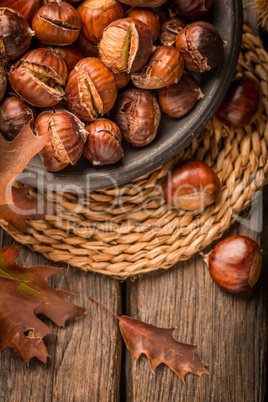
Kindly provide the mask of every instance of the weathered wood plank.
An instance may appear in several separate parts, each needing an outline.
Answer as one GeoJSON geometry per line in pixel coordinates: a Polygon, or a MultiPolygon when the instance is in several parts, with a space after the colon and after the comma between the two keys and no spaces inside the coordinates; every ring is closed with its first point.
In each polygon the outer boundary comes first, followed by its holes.
{"type": "MultiPolygon", "coordinates": [[[[112,316],[88,300],[88,296],[92,296],[108,305],[120,315],[121,307],[120,284],[112,279],[84,273],[78,270],[65,268],[62,272],[55,275],[49,282],[53,287],[66,290],[78,294],[71,297],[72,301],[89,309],[87,315],[79,319],[68,322],[65,329],[59,328],[44,317],[43,319],[52,330],[55,335],[49,335],[45,340],[51,358],[48,362],[47,367],[37,360],[33,359],[29,366],[11,349],[5,350],[0,356],[0,402],[41,401],[117,401],[119,397],[121,358],[121,339],[117,324],[112,316]]],[[[16,262],[25,266],[46,264],[56,266],[40,255],[31,252],[23,247],[16,262]]],[[[1,231],[0,236],[0,247],[14,243],[12,239],[1,231]]]]}
{"type": "MultiPolygon", "coordinates": [[[[201,257],[197,256],[184,263],[180,263],[170,271],[153,273],[139,278],[133,283],[129,282],[130,301],[128,314],[135,318],[143,320],[162,327],[177,327],[174,337],[182,342],[198,345],[197,353],[202,360],[207,363],[210,376],[205,375],[201,378],[190,374],[186,376],[185,384],[170,370],[165,365],[160,365],[153,374],[150,370],[148,359],[144,356],[140,357],[135,367],[130,356],[128,397],[128,401],[184,401],[225,401],[263,401],[265,397],[266,367],[267,357],[267,318],[265,302],[265,295],[267,291],[267,264],[268,212],[264,209],[262,244],[264,252],[264,259],[261,280],[249,293],[237,296],[226,293],[216,286],[211,279],[209,272],[201,257]]],[[[241,224],[235,224],[226,235],[241,234],[249,236],[260,242],[260,237],[256,231],[249,229],[241,224]]],[[[255,214],[250,223],[259,228],[262,221],[261,210],[257,205],[254,209],[255,214]]],[[[268,205],[268,192],[266,188],[264,199],[264,205],[268,205]]]]}

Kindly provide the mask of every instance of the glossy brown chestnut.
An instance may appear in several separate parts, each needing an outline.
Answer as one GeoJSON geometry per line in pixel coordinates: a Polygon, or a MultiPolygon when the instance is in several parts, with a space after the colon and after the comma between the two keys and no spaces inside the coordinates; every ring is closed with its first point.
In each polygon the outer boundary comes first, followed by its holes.
{"type": "Polygon", "coordinates": [[[153,141],[156,135],[159,124],[160,123],[161,113],[158,103],[156,99],[151,92],[141,89],[129,89],[122,93],[117,100],[113,113],[114,119],[121,131],[124,140],[129,142],[136,147],[141,147],[146,145],[153,141]]]}
{"type": "Polygon", "coordinates": [[[89,160],[94,165],[109,165],[114,164],[123,158],[124,154],[123,150],[121,146],[122,138],[120,130],[118,126],[113,122],[107,119],[99,119],[94,122],[89,124],[86,128],[89,134],[84,148],[84,154],[85,158],[89,160]]]}
{"type": "Polygon", "coordinates": [[[189,1],[185,0],[169,0],[169,7],[174,13],[183,18],[193,20],[193,19],[197,19],[201,17],[207,13],[211,7],[213,3],[213,0],[193,0],[189,1]]]}
{"type": "Polygon", "coordinates": [[[88,121],[92,121],[109,112],[113,106],[117,96],[117,89],[115,77],[111,71],[99,60],[95,58],[85,58],[78,62],[69,75],[66,87],[66,97],[68,106],[71,111],[83,120],[88,121]]]}
{"type": "Polygon", "coordinates": [[[123,88],[129,83],[130,79],[130,75],[128,73],[124,72],[116,73],[115,71],[114,76],[116,80],[117,89],[121,89],[123,88]]]}
{"type": "Polygon", "coordinates": [[[18,58],[27,51],[31,44],[34,33],[29,27],[28,23],[22,15],[16,11],[5,7],[0,7],[0,57],[6,59],[14,60],[18,58]]]}
{"type": "Polygon", "coordinates": [[[188,73],[189,72],[184,71],[180,80],[177,84],[174,84],[157,90],[157,97],[161,110],[170,116],[174,118],[179,118],[185,115],[190,112],[198,100],[204,96],[200,88],[198,83],[195,78],[188,73]]]}
{"type": "Polygon", "coordinates": [[[30,25],[35,14],[38,10],[40,8],[43,6],[43,0],[0,0],[0,7],[7,7],[14,10],[19,12],[26,20],[30,25]]]}
{"type": "Polygon", "coordinates": [[[192,160],[184,162],[177,166],[171,171],[167,175],[163,184],[163,191],[166,202],[175,208],[190,211],[201,211],[207,206],[217,201],[219,197],[221,188],[221,184],[219,179],[215,172],[211,168],[201,161],[192,160]]]}
{"type": "Polygon", "coordinates": [[[113,71],[118,72],[123,72],[132,73],[137,71],[145,65],[152,51],[152,37],[150,29],[141,21],[133,19],[128,18],[124,19],[120,19],[112,23],[104,30],[102,38],[99,45],[99,50],[101,59],[105,65],[113,71]]]}
{"type": "Polygon", "coordinates": [[[77,117],[67,110],[58,109],[54,111],[53,110],[45,111],[38,116],[35,123],[34,130],[37,136],[41,136],[50,133],[50,137],[47,144],[40,153],[42,161],[47,170],[54,172],[61,170],[70,164],[74,165],[82,155],[85,142],[88,134],[83,124],[77,117]]]}
{"type": "Polygon", "coordinates": [[[0,101],[2,100],[4,96],[6,91],[7,85],[6,70],[5,65],[0,59],[0,101]]]}
{"type": "Polygon", "coordinates": [[[178,83],[182,75],[184,67],[184,63],[183,58],[181,54],[175,47],[167,46],[158,46],[149,61],[143,68],[141,71],[132,74],[131,78],[134,85],[140,88],[147,89],[155,89],[165,87],[173,84],[178,83]]]}
{"type": "Polygon", "coordinates": [[[159,34],[160,28],[160,20],[158,16],[151,8],[133,7],[126,12],[125,15],[126,18],[132,18],[137,19],[141,21],[147,25],[151,32],[153,42],[155,42],[159,34]]]}
{"type": "MultiPolygon", "coordinates": [[[[76,46],[72,45],[69,45],[65,46],[61,46],[55,47],[49,46],[49,48],[62,58],[66,64],[67,67],[69,72],[74,68],[74,67],[83,57],[82,53],[78,50],[76,46]]],[[[48,45],[40,44],[39,47],[45,47],[48,45]]]]}
{"type": "Polygon", "coordinates": [[[83,54],[84,58],[91,57],[97,57],[98,55],[98,50],[96,46],[91,43],[80,33],[79,37],[78,38],[74,43],[74,44],[79,51],[83,54]]]}
{"type": "Polygon", "coordinates": [[[182,29],[178,35],[176,41],[176,47],[182,54],[184,59],[185,67],[192,71],[201,72],[208,71],[217,66],[221,61],[223,59],[225,42],[222,39],[217,29],[212,25],[203,21],[196,21],[182,29]]]}
{"type": "Polygon", "coordinates": [[[161,6],[162,5],[168,1],[166,0],[120,0],[121,3],[132,6],[145,7],[152,7],[152,8],[161,6]]]}
{"type": "Polygon", "coordinates": [[[233,80],[229,88],[225,97],[215,115],[225,125],[236,128],[245,126],[254,121],[257,114],[261,98],[260,87],[258,81],[252,77],[242,76],[243,77],[238,77],[233,80]]]}
{"type": "Polygon", "coordinates": [[[179,33],[187,24],[188,23],[184,20],[175,16],[171,17],[165,18],[161,25],[161,27],[159,35],[159,40],[162,45],[169,46],[173,46],[179,33]]]}
{"type": "Polygon", "coordinates": [[[35,109],[29,105],[21,99],[14,93],[10,93],[5,98],[0,105],[0,131],[6,135],[13,140],[23,127],[25,125],[31,120],[35,120],[36,113],[35,109]]]}
{"type": "Polygon", "coordinates": [[[245,236],[236,235],[227,238],[218,243],[208,255],[206,259],[208,263],[209,271],[214,282],[224,290],[231,293],[241,293],[246,291],[253,287],[257,281],[260,275],[262,262],[262,258],[260,250],[256,242],[250,238],[245,236]]]}
{"type": "Polygon", "coordinates": [[[82,33],[91,43],[96,44],[100,42],[104,29],[111,23],[116,20],[123,18],[124,12],[123,8],[121,4],[115,0],[85,0],[78,6],[77,11],[81,17],[82,23],[82,33]]]}
{"type": "Polygon", "coordinates": [[[50,45],[60,46],[72,44],[78,37],[82,26],[80,16],[72,5],[64,1],[59,0],[55,0],[46,4],[38,10],[33,19],[32,23],[32,27],[35,32],[36,38],[42,43],[50,45]]]}
{"type": "Polygon", "coordinates": [[[68,74],[67,66],[60,56],[48,48],[39,48],[28,52],[19,60],[17,64],[10,69],[9,77],[10,83],[14,91],[23,99],[30,104],[37,107],[48,107],[56,105],[64,96],[64,88],[68,74]]]}

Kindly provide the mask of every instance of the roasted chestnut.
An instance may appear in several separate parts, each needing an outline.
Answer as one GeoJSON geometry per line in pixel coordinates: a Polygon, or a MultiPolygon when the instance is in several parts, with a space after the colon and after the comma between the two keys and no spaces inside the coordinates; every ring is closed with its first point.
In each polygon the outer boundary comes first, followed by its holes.
{"type": "Polygon", "coordinates": [[[129,82],[130,78],[130,76],[129,74],[125,72],[121,72],[117,73],[115,71],[114,76],[116,80],[117,89],[121,89],[125,87],[129,82]]]}
{"type": "Polygon", "coordinates": [[[99,60],[95,58],[85,58],[78,62],[69,75],[66,87],[66,98],[69,109],[79,117],[86,121],[92,121],[105,114],[108,113],[113,106],[117,96],[117,89],[115,77],[111,71],[99,60]]]}
{"type": "Polygon", "coordinates": [[[258,81],[252,77],[242,76],[243,77],[238,77],[233,80],[229,88],[225,97],[215,115],[225,125],[236,128],[246,126],[255,120],[259,107],[261,98],[260,87],[258,81]]]}
{"type": "Polygon", "coordinates": [[[124,13],[123,7],[120,3],[115,0],[102,1],[90,0],[85,0],[78,6],[77,11],[81,17],[82,23],[82,33],[90,42],[94,44],[98,44],[101,39],[103,31],[108,25],[114,21],[123,17],[124,13]]]}
{"type": "Polygon", "coordinates": [[[208,166],[204,162],[194,160],[183,162],[167,174],[163,184],[163,191],[166,202],[175,208],[188,211],[201,211],[207,206],[217,201],[219,197],[221,188],[221,184],[219,179],[215,172],[208,166]]]}
{"type": "Polygon", "coordinates": [[[67,110],[58,109],[54,111],[53,110],[45,111],[38,116],[35,123],[34,130],[37,136],[41,136],[47,134],[49,131],[50,137],[47,144],[40,153],[41,158],[44,165],[49,171],[56,172],[63,169],[70,164],[74,165],[82,155],[85,142],[88,134],[83,124],[77,117],[67,110]]]}
{"type": "Polygon", "coordinates": [[[79,37],[78,38],[75,42],[74,44],[79,51],[83,54],[84,58],[91,57],[97,57],[98,55],[98,50],[96,46],[91,43],[80,33],[79,37]]]}
{"type": "Polygon", "coordinates": [[[14,10],[19,12],[26,20],[30,25],[35,14],[38,10],[40,8],[43,6],[43,0],[0,0],[0,7],[7,7],[14,10]]]}
{"type": "Polygon", "coordinates": [[[152,37],[150,29],[141,21],[133,19],[128,18],[124,19],[120,19],[112,23],[104,30],[102,38],[99,45],[99,50],[102,61],[107,67],[116,72],[125,72],[132,73],[137,71],[144,66],[150,56],[152,49],[152,37]]]}
{"type": "Polygon", "coordinates": [[[184,71],[180,80],[177,84],[174,84],[157,90],[157,96],[158,100],[161,110],[170,116],[174,118],[179,118],[187,114],[193,108],[197,101],[204,96],[200,88],[198,83],[195,78],[188,73],[189,72],[184,71]]]}
{"type": "Polygon", "coordinates": [[[42,6],[35,15],[32,22],[32,27],[35,32],[36,38],[42,43],[50,45],[60,46],[72,44],[78,37],[82,26],[80,16],[72,5],[64,1],[58,0],[53,0],[53,1],[42,6]]]}
{"type": "Polygon", "coordinates": [[[180,32],[187,24],[187,22],[182,19],[175,16],[167,18],[162,22],[159,35],[159,40],[161,44],[166,46],[170,46],[174,45],[175,42],[177,37],[180,32]]]}
{"type": "Polygon", "coordinates": [[[27,52],[10,70],[9,77],[10,83],[14,91],[24,100],[34,106],[39,107],[47,107],[56,105],[64,96],[64,88],[68,74],[68,70],[66,65],[62,58],[53,51],[48,48],[40,48],[27,52]]]}
{"type": "Polygon", "coordinates": [[[184,67],[184,63],[183,58],[181,54],[175,47],[167,46],[158,46],[149,61],[143,68],[141,71],[132,74],[131,78],[134,85],[140,88],[147,89],[155,89],[160,88],[171,85],[174,83],[178,83],[182,75],[184,67]]]}
{"type": "Polygon", "coordinates": [[[116,103],[113,113],[114,119],[121,131],[124,140],[129,142],[136,147],[141,147],[146,145],[153,141],[156,135],[159,124],[160,123],[161,113],[157,100],[152,93],[146,90],[136,88],[127,90],[120,95],[116,103]]]}
{"type": "Polygon", "coordinates": [[[118,126],[113,122],[107,119],[99,119],[94,122],[89,124],[86,129],[89,133],[85,144],[84,151],[84,155],[86,159],[87,159],[95,165],[108,165],[113,164],[117,162],[124,157],[124,153],[121,144],[122,138],[120,130],[118,126]]]}
{"type": "MultiPolygon", "coordinates": [[[[69,72],[74,68],[74,67],[83,57],[82,53],[78,50],[76,46],[72,45],[69,45],[65,46],[61,46],[55,47],[49,46],[49,48],[62,58],[66,64],[67,67],[69,72]]],[[[42,44],[41,43],[39,47],[46,47],[46,45],[42,44]]]]}
{"type": "Polygon", "coordinates": [[[182,54],[184,59],[185,67],[192,71],[201,72],[208,71],[217,66],[221,61],[223,59],[225,42],[222,39],[217,29],[212,25],[203,21],[196,21],[186,26],[178,35],[176,41],[176,47],[182,54]]]}
{"type": "Polygon", "coordinates": [[[31,44],[34,33],[30,28],[26,20],[21,14],[14,10],[4,7],[0,7],[0,40],[1,44],[0,49],[0,57],[6,59],[14,60],[18,58],[27,51],[31,44]]]}
{"type": "Polygon", "coordinates": [[[0,59],[0,101],[2,100],[5,94],[7,86],[6,69],[4,64],[0,59]]]}
{"type": "Polygon", "coordinates": [[[125,13],[125,17],[137,19],[141,21],[147,25],[151,32],[153,42],[155,42],[158,36],[160,29],[160,21],[158,15],[151,9],[149,8],[135,7],[134,6],[125,13]]]}
{"type": "Polygon", "coordinates": [[[242,293],[252,288],[255,284],[260,276],[262,263],[262,256],[259,247],[255,241],[248,237],[239,235],[235,235],[227,238],[218,243],[206,257],[208,264],[211,276],[215,283],[224,290],[231,293],[242,293]]]}
{"type": "Polygon", "coordinates": [[[13,140],[23,127],[25,125],[31,120],[34,120],[36,113],[35,109],[29,105],[21,99],[14,93],[10,93],[5,98],[0,105],[0,131],[6,135],[13,140]]]}
{"type": "Polygon", "coordinates": [[[172,12],[183,18],[192,20],[193,19],[197,19],[201,17],[207,13],[211,7],[213,3],[213,0],[193,0],[189,1],[181,0],[169,0],[168,4],[172,12]]]}
{"type": "Polygon", "coordinates": [[[132,6],[145,7],[158,7],[165,3],[168,0],[120,0],[121,3],[132,6]]]}

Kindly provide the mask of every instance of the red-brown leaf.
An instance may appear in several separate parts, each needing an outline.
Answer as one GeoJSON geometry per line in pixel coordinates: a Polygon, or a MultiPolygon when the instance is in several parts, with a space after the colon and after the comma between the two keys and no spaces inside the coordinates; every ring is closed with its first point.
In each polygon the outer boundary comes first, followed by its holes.
{"type": "Polygon", "coordinates": [[[60,271],[60,269],[43,266],[36,266],[29,268],[25,268],[17,265],[14,261],[20,249],[18,246],[8,246],[0,250],[0,352],[9,347],[13,347],[19,354],[24,359],[28,362],[35,356],[45,364],[48,354],[42,338],[51,332],[49,328],[41,321],[36,316],[36,314],[42,313],[58,325],[63,327],[68,319],[82,316],[87,310],[73,304],[69,300],[71,293],[60,290],[53,289],[47,285],[46,280],[52,275],[60,271]]]}
{"type": "Polygon", "coordinates": [[[90,297],[89,299],[98,303],[104,307],[118,319],[120,330],[127,347],[130,351],[132,356],[136,362],[141,354],[143,353],[148,357],[152,371],[161,363],[165,364],[179,376],[184,382],[184,378],[187,373],[192,373],[200,376],[203,374],[209,374],[204,365],[195,353],[196,346],[182,343],[175,340],[172,335],[175,328],[160,328],[148,323],[125,316],[120,317],[115,314],[103,304],[90,297]]]}
{"type": "Polygon", "coordinates": [[[2,219],[9,223],[12,226],[22,232],[27,232],[27,219],[44,219],[46,214],[47,210],[45,203],[41,204],[38,211],[38,200],[29,198],[28,195],[30,187],[24,187],[20,188],[12,188],[13,205],[0,205],[0,219],[2,219]]]}
{"type": "Polygon", "coordinates": [[[42,150],[46,143],[48,134],[40,137],[35,136],[31,129],[31,121],[26,126],[25,125],[13,141],[6,141],[0,133],[0,205],[12,204],[12,196],[11,187],[17,176],[19,176],[33,157],[42,150]]]}

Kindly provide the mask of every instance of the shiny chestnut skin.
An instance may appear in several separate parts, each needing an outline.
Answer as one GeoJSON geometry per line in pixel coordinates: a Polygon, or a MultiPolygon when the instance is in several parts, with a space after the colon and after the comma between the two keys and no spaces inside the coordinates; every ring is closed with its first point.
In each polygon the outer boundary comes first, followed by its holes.
{"type": "Polygon", "coordinates": [[[19,12],[26,20],[30,25],[35,14],[38,10],[40,8],[43,6],[43,0],[0,0],[0,7],[7,7],[19,12]]]}
{"type": "Polygon", "coordinates": [[[133,88],[125,91],[117,99],[113,112],[114,121],[116,122],[120,129],[124,140],[131,143],[134,147],[141,147],[145,146],[154,140],[160,122],[161,112],[157,101],[153,94],[146,90],[133,88]]]}
{"type": "Polygon", "coordinates": [[[105,65],[113,71],[118,72],[123,72],[132,73],[137,71],[145,65],[152,51],[152,35],[150,29],[141,21],[128,18],[120,19],[112,23],[104,30],[102,38],[99,44],[99,50],[101,59],[105,65]]]}
{"type": "Polygon", "coordinates": [[[34,33],[30,28],[28,23],[22,15],[18,12],[14,10],[4,7],[0,7],[0,40],[1,44],[0,51],[0,57],[5,59],[14,60],[18,59],[22,55],[28,50],[31,45],[32,37],[34,33]]]}
{"type": "Polygon", "coordinates": [[[167,174],[163,184],[163,191],[166,202],[175,208],[188,211],[199,211],[217,201],[219,197],[221,189],[221,184],[219,179],[215,172],[211,168],[201,161],[194,160],[183,162],[167,174]]]}
{"type": "Polygon", "coordinates": [[[159,34],[160,28],[160,20],[158,16],[152,9],[149,8],[135,7],[130,8],[125,14],[126,19],[127,18],[132,18],[137,19],[141,21],[147,25],[151,32],[153,42],[155,42],[159,34]]]}
{"type": "Polygon", "coordinates": [[[35,123],[34,130],[37,136],[41,136],[50,133],[50,136],[46,145],[40,153],[42,161],[47,170],[54,172],[60,171],[68,165],[70,164],[74,165],[82,155],[85,142],[88,134],[83,124],[77,117],[67,110],[59,109],[57,110],[50,110],[42,112],[37,118],[35,123]]]}
{"type": "Polygon", "coordinates": [[[98,55],[98,50],[96,46],[91,43],[85,38],[81,32],[78,38],[74,43],[74,46],[83,54],[84,58],[91,57],[97,57],[98,55]]]}
{"type": "Polygon", "coordinates": [[[59,0],[55,0],[46,4],[38,10],[33,19],[32,24],[32,28],[35,32],[36,38],[42,43],[55,46],[60,45],[60,46],[72,44],[79,36],[82,24],[81,21],[80,16],[72,5],[64,1],[59,0]]]}
{"type": "Polygon", "coordinates": [[[150,8],[158,7],[162,5],[168,1],[166,0],[120,0],[121,3],[131,6],[146,7],[152,7],[150,8]]]}
{"type": "Polygon", "coordinates": [[[260,86],[257,80],[251,77],[245,76],[234,78],[231,83],[229,89],[215,115],[222,123],[228,126],[236,128],[243,127],[254,121],[258,110],[261,98],[260,86]]]}
{"type": "Polygon", "coordinates": [[[30,120],[34,121],[36,114],[36,110],[21,99],[14,93],[9,93],[1,103],[0,106],[0,131],[6,135],[11,139],[14,139],[20,131],[30,120]]]}
{"type": "Polygon", "coordinates": [[[196,21],[186,26],[178,35],[176,41],[176,47],[182,54],[184,59],[185,67],[191,71],[200,72],[208,71],[217,66],[222,61],[224,53],[224,47],[225,43],[222,39],[217,29],[212,25],[203,21],[196,21]]]}
{"type": "Polygon", "coordinates": [[[235,235],[227,238],[218,243],[208,255],[206,258],[211,276],[215,283],[224,290],[231,293],[241,293],[247,291],[253,287],[257,281],[260,275],[262,262],[262,256],[259,247],[255,241],[248,237],[239,235],[235,235]]]}
{"type": "Polygon", "coordinates": [[[188,73],[189,72],[184,71],[180,80],[177,84],[174,84],[157,90],[157,97],[161,110],[167,114],[171,117],[176,118],[182,117],[191,111],[199,99],[203,98],[203,94],[196,79],[188,73]]]}
{"type": "Polygon", "coordinates": [[[99,60],[95,58],[85,58],[78,62],[69,75],[67,84],[65,89],[66,93],[66,98],[69,109],[81,119],[87,121],[93,121],[109,112],[113,106],[117,96],[117,89],[115,77],[111,71],[99,60]]]}
{"type": "Polygon", "coordinates": [[[129,82],[130,80],[130,76],[129,74],[125,72],[121,72],[117,73],[115,71],[114,76],[116,80],[117,89],[121,89],[125,87],[129,82]]]}
{"type": "Polygon", "coordinates": [[[169,46],[173,46],[179,33],[187,24],[188,23],[184,20],[175,16],[171,17],[165,18],[161,25],[159,36],[159,40],[161,44],[162,45],[169,46]]]}
{"type": "Polygon", "coordinates": [[[37,107],[47,107],[54,106],[62,100],[64,96],[64,88],[68,74],[67,66],[60,56],[48,48],[41,48],[32,50],[27,53],[10,69],[9,78],[10,83],[14,91],[23,99],[30,104],[37,107]]]}
{"type": "Polygon", "coordinates": [[[123,18],[124,12],[123,8],[121,4],[115,0],[85,0],[78,6],[77,11],[81,17],[82,23],[82,32],[86,39],[88,39],[91,43],[96,45],[100,42],[104,29],[111,23],[116,20],[123,18]]]}
{"type": "Polygon", "coordinates": [[[0,59],[0,101],[4,98],[7,86],[7,82],[6,71],[5,65],[0,59]]]}
{"type": "Polygon", "coordinates": [[[123,158],[124,154],[123,150],[121,146],[122,138],[120,130],[118,126],[113,122],[107,119],[99,119],[94,122],[89,124],[86,129],[89,133],[85,144],[84,151],[84,155],[86,159],[90,161],[94,165],[98,165],[98,166],[115,164],[116,163],[123,158]]]}
{"type": "Polygon", "coordinates": [[[168,5],[169,3],[169,7],[174,13],[183,18],[193,20],[200,18],[208,12],[212,6],[213,2],[213,0],[193,0],[189,1],[183,0],[169,0],[168,5]]]}
{"type": "MultiPolygon", "coordinates": [[[[55,47],[49,46],[49,49],[53,51],[65,61],[63,62],[65,62],[69,72],[70,72],[74,67],[83,57],[82,53],[73,45],[69,45],[65,46],[53,46],[55,47]]],[[[39,47],[45,47],[48,45],[40,44],[39,47]]]]}
{"type": "Polygon", "coordinates": [[[182,75],[184,67],[184,63],[183,58],[181,54],[175,47],[167,46],[159,46],[152,55],[148,63],[144,66],[142,70],[131,75],[132,82],[139,88],[148,89],[155,89],[165,87],[173,84],[178,83],[182,75]]]}

